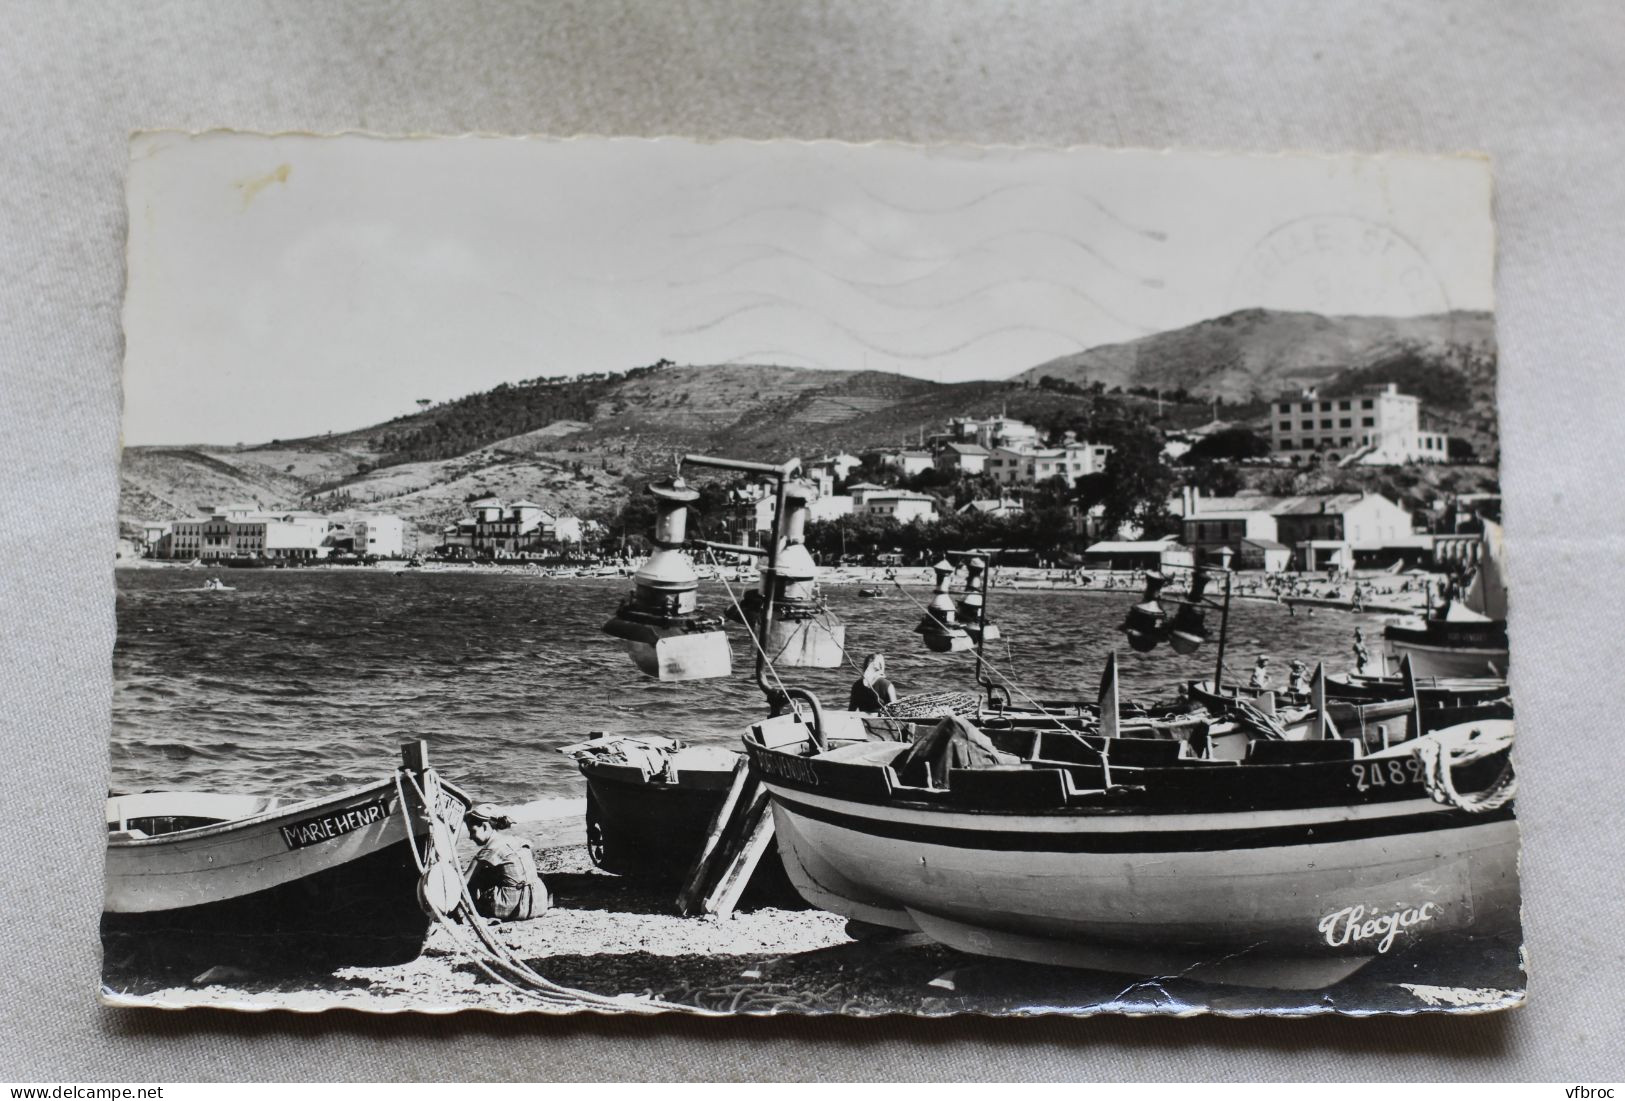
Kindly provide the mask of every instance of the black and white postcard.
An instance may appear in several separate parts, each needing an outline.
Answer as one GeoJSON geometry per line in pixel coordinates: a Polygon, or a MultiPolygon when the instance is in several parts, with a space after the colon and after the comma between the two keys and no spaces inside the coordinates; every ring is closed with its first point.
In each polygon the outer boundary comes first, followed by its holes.
{"type": "Polygon", "coordinates": [[[1350,1014],[1490,1011],[1524,1001],[1496,387],[1491,166],[1478,156],[1322,155],[653,139],[151,134],[132,140],[124,417],[102,998],[126,1006],[665,1014],[1350,1014]]]}

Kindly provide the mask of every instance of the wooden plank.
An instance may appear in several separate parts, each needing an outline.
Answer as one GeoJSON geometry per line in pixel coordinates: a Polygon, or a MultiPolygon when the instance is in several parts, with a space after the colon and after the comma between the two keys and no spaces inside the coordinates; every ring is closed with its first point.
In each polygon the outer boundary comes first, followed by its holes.
{"type": "Polygon", "coordinates": [[[736,907],[761,860],[774,838],[774,825],[768,792],[757,784],[736,836],[737,842],[731,856],[722,867],[722,872],[715,889],[702,903],[706,912],[722,917],[728,917],[736,907]]]}
{"type": "Polygon", "coordinates": [[[694,916],[702,912],[700,905],[707,893],[707,886],[710,882],[715,858],[744,795],[752,780],[749,772],[748,759],[742,756],[736,764],[729,791],[714,813],[708,827],[706,840],[690,868],[677,898],[678,913],[684,916],[694,916]]]}

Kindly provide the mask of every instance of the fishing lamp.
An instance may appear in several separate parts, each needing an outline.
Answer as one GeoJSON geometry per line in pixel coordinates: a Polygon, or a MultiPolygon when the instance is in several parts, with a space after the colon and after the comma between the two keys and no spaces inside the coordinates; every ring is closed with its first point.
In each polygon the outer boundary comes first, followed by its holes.
{"type": "Polygon", "coordinates": [[[1158,571],[1149,571],[1146,576],[1146,587],[1141,602],[1131,607],[1120,627],[1126,634],[1130,647],[1137,652],[1148,652],[1154,649],[1164,636],[1167,616],[1158,598],[1168,579],[1158,571]]]}
{"type": "Polygon", "coordinates": [[[697,603],[698,578],[688,554],[682,549],[686,538],[687,508],[700,495],[678,478],[669,483],[649,485],[648,492],[655,500],[654,551],[633,577],[633,591],[603,628],[603,632],[621,640],[640,671],[664,681],[683,681],[728,676],[731,672],[731,651],[720,617],[701,611],[697,603]]]}
{"type": "Polygon", "coordinates": [[[1168,628],[1168,641],[1174,652],[1184,655],[1195,653],[1208,638],[1202,601],[1209,578],[1206,570],[1198,566],[1193,575],[1187,598],[1181,602],[1168,628]]]}
{"type": "Polygon", "coordinates": [[[955,606],[949,587],[955,568],[947,559],[941,559],[932,568],[936,576],[934,594],[915,630],[923,639],[928,650],[939,653],[963,651],[972,648],[971,638],[958,622],[955,606]]]}
{"type": "Polygon", "coordinates": [[[804,542],[809,504],[817,492],[809,483],[791,482],[784,489],[784,513],[779,519],[779,541],[771,568],[763,568],[760,589],[753,595],[756,608],[764,598],[773,600],[773,619],[763,645],[776,664],[794,667],[839,668],[845,660],[845,626],[829,612],[819,592],[817,567],[804,542]]]}
{"type": "Polygon", "coordinates": [[[985,616],[984,598],[981,589],[982,578],[987,569],[987,562],[980,557],[972,557],[966,561],[966,587],[957,609],[959,623],[974,643],[996,640],[1002,636],[997,625],[986,621],[985,616]]]}

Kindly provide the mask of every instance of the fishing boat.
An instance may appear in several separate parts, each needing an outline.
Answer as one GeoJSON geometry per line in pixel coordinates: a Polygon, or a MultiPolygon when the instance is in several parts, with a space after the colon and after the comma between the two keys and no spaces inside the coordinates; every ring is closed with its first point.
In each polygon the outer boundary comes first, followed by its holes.
{"type": "Polygon", "coordinates": [[[711,823],[731,784],[741,760],[740,754],[724,747],[687,745],[677,740],[656,736],[610,737],[599,733],[582,742],[560,747],[559,751],[574,758],[587,786],[586,828],[589,855],[595,865],[610,873],[657,879],[679,879],[703,843],[711,823]]]}
{"type": "Polygon", "coordinates": [[[1424,619],[1398,622],[1385,627],[1385,639],[1396,661],[1409,656],[1419,676],[1458,677],[1509,676],[1509,651],[1506,625],[1507,597],[1504,544],[1500,525],[1484,519],[1477,564],[1468,576],[1457,580],[1442,607],[1430,611],[1424,619]]]}
{"type": "Polygon", "coordinates": [[[1069,732],[1041,733],[1004,762],[918,771],[910,744],[858,740],[845,713],[772,717],[751,727],[743,740],[753,768],[769,791],[779,852],[791,881],[809,902],[868,926],[914,931],[968,953],[1137,974],[1181,974],[1207,981],[1311,990],[1339,982],[1374,957],[1438,934],[1491,935],[1516,925],[1518,910],[1510,719],[1478,718],[1372,753],[1354,739],[1254,740],[1243,761],[1206,760],[1170,741],[1160,760],[1114,761],[1117,744],[1095,751],[1069,732]]]}
{"type": "MultiPolygon", "coordinates": [[[[1510,691],[1506,679],[1491,677],[1452,678],[1431,676],[1414,678],[1414,691],[1425,705],[1454,706],[1492,701],[1508,696],[1510,691]]],[[[1329,674],[1326,680],[1328,694],[1332,699],[1374,701],[1389,700],[1405,696],[1408,692],[1403,675],[1369,675],[1354,673],[1329,674]]]]}
{"type": "MultiPolygon", "coordinates": [[[[107,800],[108,836],[102,939],[109,966],[133,958],[149,963],[226,964],[271,969],[400,963],[418,957],[432,920],[416,899],[420,872],[413,856],[431,822],[416,792],[426,768],[420,742],[402,747],[408,761],[396,775],[336,794],[286,804],[270,796],[167,791],[114,795],[107,800]]],[[[446,805],[434,808],[444,820],[457,823],[472,800],[443,780],[433,787],[446,805]]]]}

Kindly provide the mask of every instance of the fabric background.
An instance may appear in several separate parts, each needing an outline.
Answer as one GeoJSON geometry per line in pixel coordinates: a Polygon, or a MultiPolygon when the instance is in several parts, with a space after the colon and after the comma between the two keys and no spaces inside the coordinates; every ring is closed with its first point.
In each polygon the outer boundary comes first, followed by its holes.
{"type": "Polygon", "coordinates": [[[5,757],[4,995],[0,997],[0,1077],[44,1081],[234,1078],[1331,1078],[1625,1078],[1620,1052],[1621,769],[1614,699],[1624,654],[1616,604],[1625,570],[1621,476],[1620,278],[1625,247],[1625,18],[1612,0],[1562,5],[1386,2],[1168,3],[597,2],[525,4],[244,3],[6,4],[0,37],[0,251],[0,719],[5,757]],[[1512,557],[1527,936],[1533,975],[1530,1007],[1494,1017],[1316,1021],[1166,1020],[653,1022],[601,1019],[117,1012],[96,1005],[102,830],[110,694],[126,132],[137,127],[460,133],[470,131],[872,139],[1246,149],[1488,151],[1497,175],[1506,524],[1512,557]]]}

